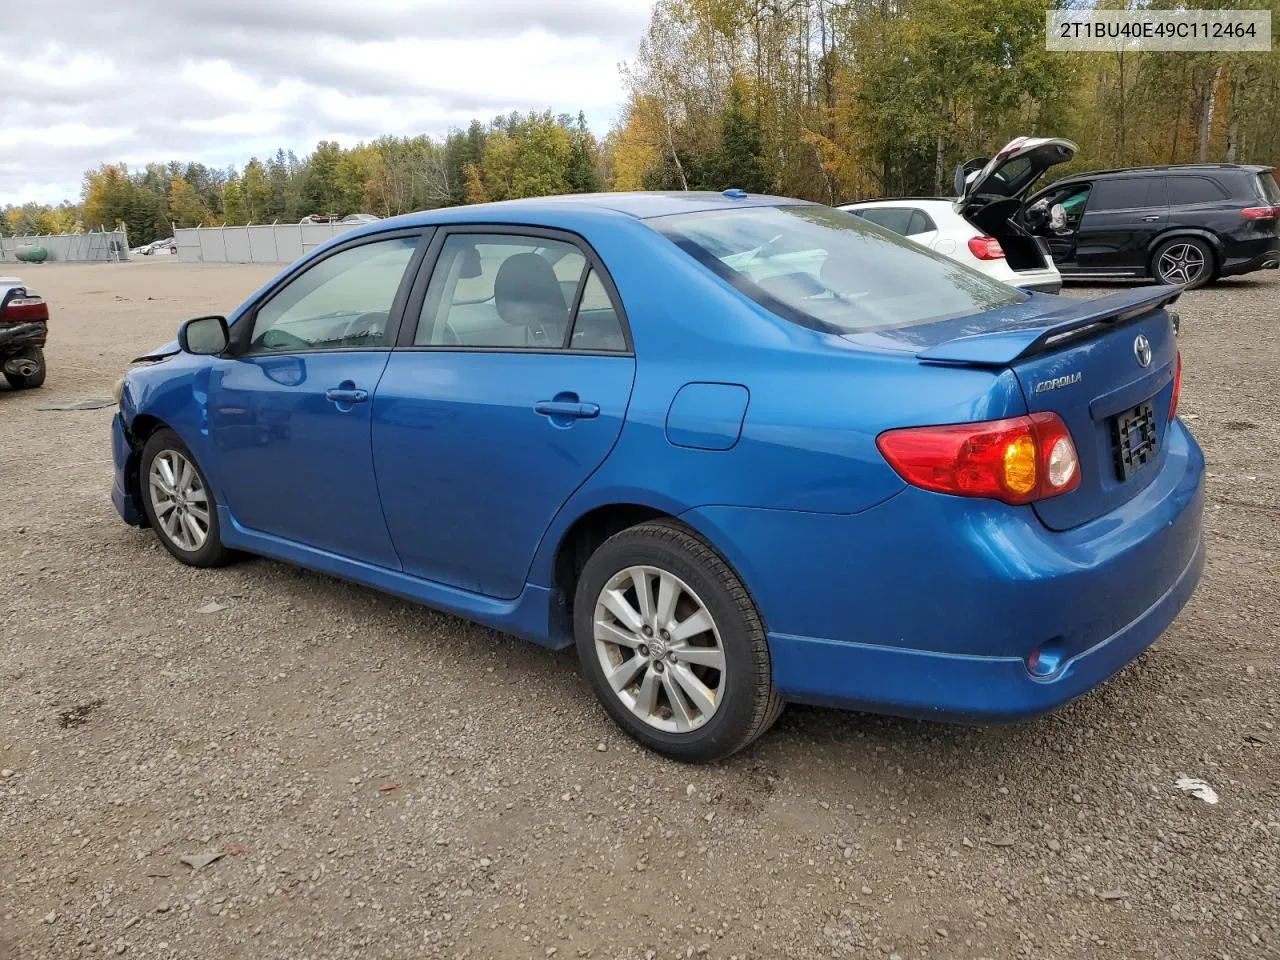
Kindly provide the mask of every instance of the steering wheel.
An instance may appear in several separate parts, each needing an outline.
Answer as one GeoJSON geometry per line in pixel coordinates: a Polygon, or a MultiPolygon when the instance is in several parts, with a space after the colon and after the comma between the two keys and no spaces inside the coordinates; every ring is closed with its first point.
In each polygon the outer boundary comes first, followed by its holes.
{"type": "Polygon", "coordinates": [[[341,337],[343,342],[376,335],[380,339],[385,328],[386,314],[375,312],[360,315],[351,321],[344,330],[341,337]]]}
{"type": "Polygon", "coordinates": [[[313,346],[310,342],[287,331],[279,328],[268,328],[253,345],[267,350],[294,349],[307,349],[313,346]]]}

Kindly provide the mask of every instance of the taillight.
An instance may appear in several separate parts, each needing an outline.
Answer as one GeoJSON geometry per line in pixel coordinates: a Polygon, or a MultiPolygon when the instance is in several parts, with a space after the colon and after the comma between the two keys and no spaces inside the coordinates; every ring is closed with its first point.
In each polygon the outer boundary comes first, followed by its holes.
{"type": "Polygon", "coordinates": [[[1275,219],[1280,216],[1280,206],[1262,206],[1246,208],[1241,211],[1241,215],[1246,219],[1255,220],[1260,220],[1275,219]]]}
{"type": "Polygon", "coordinates": [[[1168,418],[1170,422],[1175,418],[1180,398],[1181,383],[1182,375],[1182,364],[1180,350],[1176,356],[1175,374],[1173,384],[1173,389],[1169,411],[1168,418]]]}
{"type": "Polygon", "coordinates": [[[896,472],[907,482],[927,490],[962,496],[992,498],[1011,504],[1023,504],[1067,493],[1080,485],[1080,463],[1069,429],[1056,413],[1042,412],[1025,416],[975,423],[907,428],[888,431],[877,437],[877,447],[896,472]]]}
{"type": "Polygon", "coordinates": [[[48,320],[48,310],[47,305],[43,299],[37,296],[28,296],[15,297],[3,305],[3,318],[6,322],[15,323],[48,320]]]}
{"type": "Polygon", "coordinates": [[[970,251],[977,259],[986,261],[1004,258],[1004,253],[1000,244],[995,238],[987,236],[979,236],[968,239],[968,247],[970,251]]]}

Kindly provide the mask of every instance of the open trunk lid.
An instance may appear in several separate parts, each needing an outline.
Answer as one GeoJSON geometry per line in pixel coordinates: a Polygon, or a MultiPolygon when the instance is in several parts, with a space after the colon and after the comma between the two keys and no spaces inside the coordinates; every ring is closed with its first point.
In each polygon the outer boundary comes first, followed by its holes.
{"type": "Polygon", "coordinates": [[[982,158],[971,160],[957,167],[955,174],[955,188],[959,213],[978,203],[1009,199],[1021,199],[1027,195],[1032,187],[1050,167],[1072,160],[1079,147],[1072,141],[1060,138],[1042,138],[1020,137],[1011,141],[992,158],[982,158]]]}
{"type": "MultiPolygon", "coordinates": [[[[1180,295],[1180,287],[1158,287],[1124,291],[1090,301],[1037,295],[1020,304],[984,314],[904,329],[920,360],[939,364],[1013,369],[1030,412],[1052,411],[1060,416],[1070,431],[1080,460],[1081,484],[1073,492],[1033,503],[1034,510],[1046,527],[1063,531],[1100,517],[1138,494],[1156,475],[1164,458],[1178,352],[1172,313],[1164,309],[1180,295]]],[[[886,336],[875,343],[854,334],[847,339],[884,348],[886,336]]]]}
{"type": "Polygon", "coordinates": [[[993,158],[977,158],[957,167],[955,174],[956,211],[984,235],[994,237],[1000,244],[1010,267],[1016,271],[1047,269],[1053,262],[1047,243],[1029,232],[1017,220],[1024,199],[1046,171],[1053,166],[1071,161],[1078,149],[1075,143],[1067,139],[1019,137],[1011,141],[993,158]]]}

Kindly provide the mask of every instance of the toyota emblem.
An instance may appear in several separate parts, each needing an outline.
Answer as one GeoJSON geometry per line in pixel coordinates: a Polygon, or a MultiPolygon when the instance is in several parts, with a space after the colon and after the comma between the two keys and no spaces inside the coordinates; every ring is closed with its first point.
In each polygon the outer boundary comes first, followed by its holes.
{"type": "Polygon", "coordinates": [[[1134,344],[1134,354],[1141,367],[1148,367],[1152,359],[1152,351],[1151,346],[1147,338],[1143,335],[1139,334],[1135,339],[1134,344]]]}

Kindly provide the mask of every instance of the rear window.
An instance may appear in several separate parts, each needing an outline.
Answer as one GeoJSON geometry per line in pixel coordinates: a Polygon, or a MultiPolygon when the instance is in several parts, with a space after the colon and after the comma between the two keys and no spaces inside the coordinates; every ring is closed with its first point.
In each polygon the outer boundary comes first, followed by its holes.
{"type": "Polygon", "coordinates": [[[656,218],[646,222],[751,299],[785,318],[816,329],[839,333],[895,329],[984,311],[1025,300],[1026,294],[847,213],[818,205],[794,205],[707,211],[656,218]]]}
{"type": "Polygon", "coordinates": [[[1258,175],[1258,180],[1261,191],[1261,195],[1272,204],[1280,204],[1280,189],[1272,172],[1263,172],[1258,175]]]}

